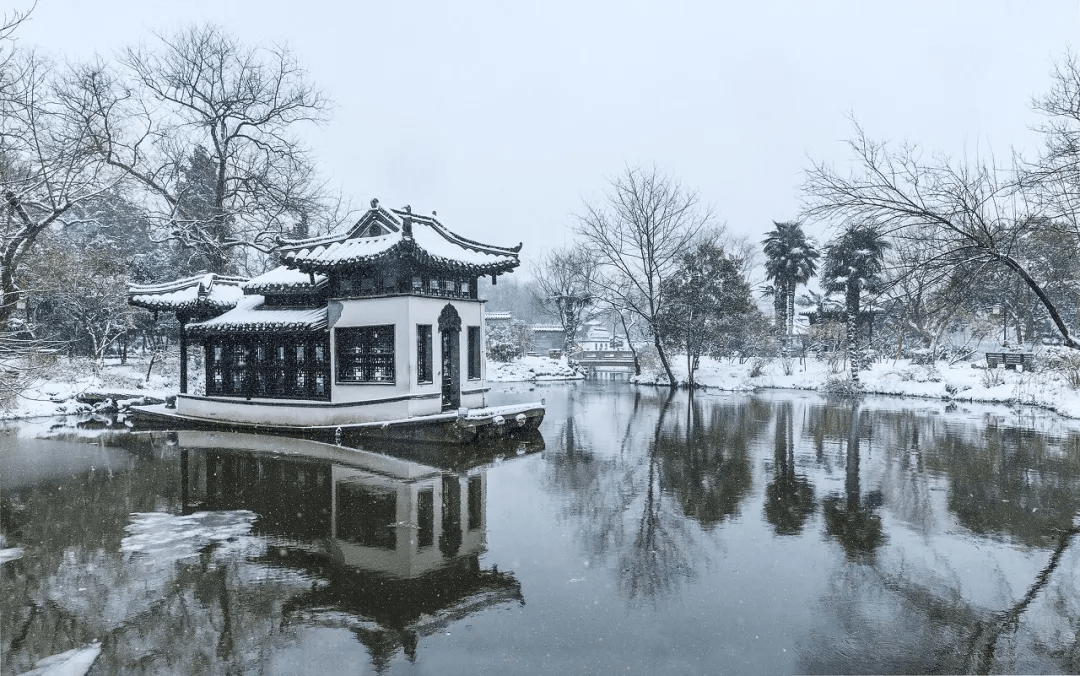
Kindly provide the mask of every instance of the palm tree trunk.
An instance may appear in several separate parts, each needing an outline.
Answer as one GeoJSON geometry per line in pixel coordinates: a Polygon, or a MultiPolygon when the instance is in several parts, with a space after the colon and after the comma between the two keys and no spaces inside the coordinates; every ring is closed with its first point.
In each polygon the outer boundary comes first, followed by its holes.
{"type": "Polygon", "coordinates": [[[787,300],[787,333],[789,346],[793,338],[794,312],[795,290],[795,286],[793,283],[787,290],[786,294],[787,300]]]}
{"type": "Polygon", "coordinates": [[[774,286],[774,302],[775,324],[775,329],[778,335],[783,333],[786,322],[786,301],[782,286],[778,281],[774,286]]]}
{"type": "Polygon", "coordinates": [[[859,298],[857,289],[853,292],[849,289],[847,296],[846,310],[847,318],[847,337],[851,375],[854,386],[859,388],[859,372],[861,365],[861,352],[859,344],[857,328],[857,320],[859,312],[859,298]]]}

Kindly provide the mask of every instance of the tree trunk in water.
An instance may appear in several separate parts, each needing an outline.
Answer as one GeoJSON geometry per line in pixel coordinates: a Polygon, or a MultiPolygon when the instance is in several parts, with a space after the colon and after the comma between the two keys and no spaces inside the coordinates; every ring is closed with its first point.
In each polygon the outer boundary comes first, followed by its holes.
{"type": "Polygon", "coordinates": [[[694,362],[688,340],[687,347],[687,356],[688,378],[688,385],[692,391],[695,382],[694,377],[694,362]]]}
{"type": "Polygon", "coordinates": [[[658,352],[658,355],[669,381],[669,387],[675,390],[678,386],[666,355],[661,344],[660,337],[654,332],[654,344],[658,352]]]}
{"type": "Polygon", "coordinates": [[[625,319],[621,311],[619,314],[620,321],[623,327],[627,346],[630,350],[633,356],[635,373],[636,377],[641,375],[641,370],[637,352],[633,345],[625,319]]]}

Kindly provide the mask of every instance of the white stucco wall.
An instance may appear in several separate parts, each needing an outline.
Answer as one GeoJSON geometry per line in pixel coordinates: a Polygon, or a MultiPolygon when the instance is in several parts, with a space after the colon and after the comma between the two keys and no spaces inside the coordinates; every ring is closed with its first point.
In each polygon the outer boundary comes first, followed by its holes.
{"type": "Polygon", "coordinates": [[[486,340],[482,318],[483,301],[415,296],[391,296],[378,298],[331,300],[328,310],[330,333],[331,372],[330,383],[331,399],[329,403],[287,399],[214,397],[178,397],[177,408],[179,413],[208,419],[272,425],[331,425],[394,420],[441,413],[442,360],[438,316],[449,302],[457,311],[462,323],[459,344],[461,406],[477,409],[486,405],[486,362],[483,353],[486,340]],[[337,340],[336,329],[387,324],[395,325],[395,377],[393,383],[363,384],[337,382],[337,340]],[[417,325],[432,325],[432,383],[418,384],[416,356],[417,325]],[[468,326],[480,326],[481,338],[480,379],[468,379],[468,326]],[[346,403],[378,402],[360,408],[342,407],[346,403]]]}
{"type": "MultiPolygon", "coordinates": [[[[462,323],[459,346],[462,406],[481,407],[486,399],[482,393],[467,394],[486,387],[486,360],[480,355],[481,379],[468,380],[468,326],[479,326],[481,333],[481,353],[485,341],[483,333],[482,305],[480,301],[411,296],[392,296],[381,298],[332,300],[330,308],[331,354],[335,357],[330,400],[335,403],[357,402],[415,394],[441,394],[442,366],[441,342],[438,330],[438,316],[449,302],[457,311],[462,323]],[[336,328],[395,324],[395,382],[391,384],[366,384],[338,383],[336,375],[336,328]],[[416,357],[417,325],[428,324],[432,325],[433,355],[433,383],[418,385],[416,357]],[[335,309],[335,303],[340,307],[340,315],[335,309]]],[[[410,402],[409,415],[437,414],[441,409],[440,399],[421,399],[410,402]]]]}

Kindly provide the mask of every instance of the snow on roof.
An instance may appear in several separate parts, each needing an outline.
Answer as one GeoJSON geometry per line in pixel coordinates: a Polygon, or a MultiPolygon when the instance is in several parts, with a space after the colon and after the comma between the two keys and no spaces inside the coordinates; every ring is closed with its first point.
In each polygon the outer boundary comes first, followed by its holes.
{"type": "Polygon", "coordinates": [[[155,311],[161,310],[174,311],[194,309],[204,309],[225,310],[236,306],[238,301],[243,297],[243,291],[240,287],[248,278],[205,273],[155,285],[143,285],[131,284],[128,288],[129,304],[155,311]]]}
{"type": "Polygon", "coordinates": [[[264,295],[251,294],[243,297],[235,308],[219,316],[206,321],[189,324],[188,329],[194,335],[233,333],[317,331],[327,329],[327,309],[323,307],[312,309],[263,309],[264,295]]]}
{"type": "Polygon", "coordinates": [[[410,209],[386,209],[373,200],[372,207],[346,234],[301,240],[282,240],[280,248],[288,265],[296,267],[303,271],[326,271],[341,265],[369,264],[389,256],[399,254],[419,261],[444,267],[466,269],[477,274],[485,274],[510,271],[519,265],[518,253],[521,245],[511,248],[482,244],[452,233],[433,216],[413,214],[410,209]],[[367,236],[372,223],[378,223],[390,232],[374,236],[367,236]]]}
{"type": "Polygon", "coordinates": [[[512,317],[512,312],[485,312],[484,317],[486,320],[493,321],[509,321],[512,317]]]}
{"type": "Polygon", "coordinates": [[[280,266],[251,279],[242,285],[245,292],[253,294],[279,291],[312,291],[324,287],[329,279],[324,275],[318,274],[314,275],[314,285],[310,274],[284,266],[280,266]]]}
{"type": "Polygon", "coordinates": [[[546,333],[563,332],[564,330],[561,326],[555,325],[534,325],[530,327],[533,332],[546,333]]]}

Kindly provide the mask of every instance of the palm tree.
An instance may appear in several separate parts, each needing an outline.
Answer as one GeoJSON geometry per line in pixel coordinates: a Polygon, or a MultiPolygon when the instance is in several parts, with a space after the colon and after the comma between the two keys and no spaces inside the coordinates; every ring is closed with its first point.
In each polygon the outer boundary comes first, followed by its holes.
{"type": "Polygon", "coordinates": [[[817,259],[821,257],[812,240],[807,237],[800,222],[774,222],[775,229],[769,232],[763,242],[766,259],[766,274],[768,279],[773,280],[774,306],[777,312],[776,320],[778,329],[785,330],[785,335],[790,337],[793,333],[795,292],[798,285],[807,283],[817,270],[817,259]]]}
{"type": "Polygon", "coordinates": [[[841,234],[827,246],[822,276],[823,286],[826,292],[843,292],[845,299],[845,309],[852,381],[858,386],[858,375],[861,364],[861,352],[858,344],[857,323],[860,313],[861,296],[864,291],[873,293],[880,290],[882,282],[881,273],[884,267],[884,253],[890,246],[877,224],[848,225],[841,234]]]}

